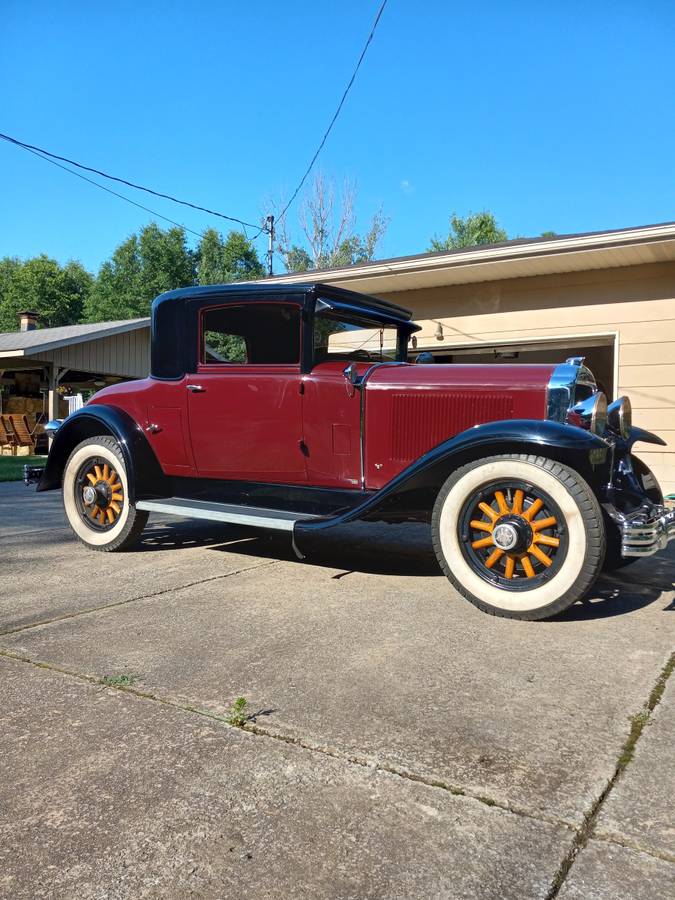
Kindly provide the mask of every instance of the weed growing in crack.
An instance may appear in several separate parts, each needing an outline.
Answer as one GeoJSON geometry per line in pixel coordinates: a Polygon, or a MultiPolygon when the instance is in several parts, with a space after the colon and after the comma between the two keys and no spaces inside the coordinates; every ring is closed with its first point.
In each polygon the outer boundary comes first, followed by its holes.
{"type": "Polygon", "coordinates": [[[235,727],[243,727],[249,718],[248,709],[248,702],[245,697],[241,696],[236,698],[226,715],[226,719],[229,724],[235,727]]]}
{"type": "Polygon", "coordinates": [[[629,736],[625,744],[617,766],[619,772],[623,771],[633,758],[637,741],[649,720],[651,710],[646,708],[629,718],[631,725],[629,736]]]}
{"type": "Polygon", "coordinates": [[[106,675],[101,679],[104,684],[111,687],[129,687],[136,681],[139,676],[134,674],[121,674],[113,676],[106,675]]]}

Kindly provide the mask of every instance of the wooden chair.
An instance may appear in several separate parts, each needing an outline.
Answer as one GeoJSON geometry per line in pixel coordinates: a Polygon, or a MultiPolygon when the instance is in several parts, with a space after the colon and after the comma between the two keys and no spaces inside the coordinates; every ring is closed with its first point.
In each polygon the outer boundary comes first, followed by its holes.
{"type": "Polygon", "coordinates": [[[7,417],[10,421],[16,440],[16,451],[17,455],[35,455],[35,441],[30,429],[26,415],[18,414],[9,414],[7,417]]]}
{"type": "Polygon", "coordinates": [[[10,422],[8,416],[0,415],[0,454],[5,455],[14,455],[16,446],[16,438],[10,422]]]}

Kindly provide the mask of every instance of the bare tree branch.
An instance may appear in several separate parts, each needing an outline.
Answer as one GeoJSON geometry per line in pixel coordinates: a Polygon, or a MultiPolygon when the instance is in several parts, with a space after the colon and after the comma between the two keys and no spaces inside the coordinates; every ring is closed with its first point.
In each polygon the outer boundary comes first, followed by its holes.
{"type": "MultiPolygon", "coordinates": [[[[347,179],[343,183],[341,192],[337,197],[334,182],[319,172],[315,176],[311,186],[300,206],[298,217],[306,248],[294,243],[288,229],[288,217],[283,219],[277,233],[277,249],[289,271],[302,271],[348,265],[373,258],[378,243],[386,231],[388,220],[380,209],[374,214],[367,232],[361,236],[355,231],[356,219],[354,210],[356,199],[356,185],[347,179]]],[[[268,208],[274,212],[284,208],[282,201],[269,203],[268,208]]]]}

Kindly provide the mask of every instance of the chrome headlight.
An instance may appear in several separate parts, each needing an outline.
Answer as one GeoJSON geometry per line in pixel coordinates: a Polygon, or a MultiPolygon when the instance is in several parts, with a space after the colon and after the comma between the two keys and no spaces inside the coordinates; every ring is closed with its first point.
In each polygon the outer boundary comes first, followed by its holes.
{"type": "Polygon", "coordinates": [[[582,401],[574,405],[567,414],[568,423],[588,430],[595,434],[600,436],[604,434],[607,428],[608,412],[607,399],[605,394],[601,392],[596,392],[582,401]]]}
{"type": "Polygon", "coordinates": [[[628,397],[621,397],[609,405],[607,412],[607,419],[609,429],[616,434],[627,440],[629,438],[632,425],[632,410],[631,403],[628,397]]]}

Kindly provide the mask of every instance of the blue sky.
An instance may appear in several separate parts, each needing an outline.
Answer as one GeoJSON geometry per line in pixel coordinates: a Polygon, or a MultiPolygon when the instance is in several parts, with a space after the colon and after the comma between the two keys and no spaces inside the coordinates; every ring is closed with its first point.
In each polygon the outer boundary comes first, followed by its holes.
{"type": "MultiPolygon", "coordinates": [[[[379,256],[424,252],[433,233],[445,234],[449,213],[491,209],[511,236],[595,230],[675,220],[675,70],[671,62],[675,36],[675,5],[670,0],[569,2],[485,2],[478,4],[389,0],[371,48],[318,165],[327,176],[357,181],[359,225],[381,204],[390,222],[379,256]]],[[[78,2],[71,0],[2,0],[0,7],[0,131],[130,179],[252,221],[258,221],[268,198],[289,195],[305,168],[337,104],[379,6],[378,0],[218,2],[78,2]]],[[[0,141],[0,255],[29,256],[43,251],[62,261],[76,257],[95,270],[120,241],[152,218],[18,149],[0,141]]],[[[198,231],[218,221],[127,190],[127,194],[198,231]]],[[[297,226],[297,207],[288,221],[297,226]]]]}

